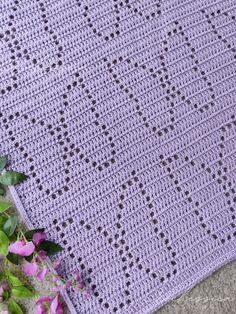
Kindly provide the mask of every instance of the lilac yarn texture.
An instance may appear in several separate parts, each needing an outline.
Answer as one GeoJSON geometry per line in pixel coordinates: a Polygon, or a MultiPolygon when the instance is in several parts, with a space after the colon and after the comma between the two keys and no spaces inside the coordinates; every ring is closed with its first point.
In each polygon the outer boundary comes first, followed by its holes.
{"type": "Polygon", "coordinates": [[[68,291],[68,304],[72,313],[89,314],[144,314],[151,313],[176,296],[188,289],[236,256],[236,194],[235,189],[236,149],[236,4],[235,0],[56,0],[0,0],[0,127],[1,131],[0,152],[11,157],[11,167],[29,175],[29,180],[12,190],[17,204],[27,224],[36,227],[45,227],[51,238],[60,243],[65,249],[62,255],[62,275],[67,276],[79,269],[93,295],[86,300],[72,289],[68,291]]]}

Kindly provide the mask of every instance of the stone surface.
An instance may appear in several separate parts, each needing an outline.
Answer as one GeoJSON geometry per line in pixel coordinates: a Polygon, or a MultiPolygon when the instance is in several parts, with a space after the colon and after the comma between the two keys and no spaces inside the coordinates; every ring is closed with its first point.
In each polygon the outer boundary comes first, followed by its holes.
{"type": "Polygon", "coordinates": [[[174,300],[155,313],[156,314],[226,314],[234,314],[236,307],[236,262],[232,262],[219,270],[196,286],[189,292],[174,300]]]}

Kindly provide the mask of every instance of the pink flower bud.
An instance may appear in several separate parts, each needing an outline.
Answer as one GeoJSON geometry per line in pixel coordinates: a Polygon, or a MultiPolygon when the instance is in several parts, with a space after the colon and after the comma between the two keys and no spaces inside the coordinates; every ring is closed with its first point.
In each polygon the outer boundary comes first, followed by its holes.
{"type": "Polygon", "coordinates": [[[43,266],[42,270],[38,272],[37,277],[40,281],[44,280],[44,279],[47,275],[49,272],[48,268],[45,266],[43,266]]]}
{"type": "Polygon", "coordinates": [[[36,262],[30,262],[32,263],[26,262],[25,263],[23,266],[23,271],[24,271],[26,275],[30,276],[34,276],[36,273],[38,269],[38,266],[36,262]]]}
{"type": "Polygon", "coordinates": [[[33,239],[32,239],[35,245],[37,246],[41,244],[45,239],[46,241],[47,236],[45,232],[38,232],[33,235],[33,239]]]}
{"type": "Polygon", "coordinates": [[[62,303],[60,301],[59,295],[56,295],[54,299],[52,301],[50,308],[50,313],[53,314],[63,314],[63,310],[62,303]]]}
{"type": "Polygon", "coordinates": [[[47,303],[49,303],[54,299],[51,297],[41,297],[36,301],[36,305],[47,303]]]}
{"type": "Polygon", "coordinates": [[[66,289],[72,286],[72,284],[73,284],[71,280],[68,280],[66,283],[66,289]]]}
{"type": "Polygon", "coordinates": [[[90,289],[85,288],[85,289],[83,293],[83,294],[85,298],[89,298],[91,294],[89,290],[90,289]]]}
{"type": "Polygon", "coordinates": [[[55,261],[53,266],[56,271],[60,266],[61,264],[61,258],[59,259],[56,261],[55,261]]]}
{"type": "Polygon", "coordinates": [[[42,250],[37,254],[40,255],[35,257],[35,261],[39,264],[41,264],[42,260],[45,260],[47,256],[47,252],[43,250],[42,250]]]}
{"type": "Polygon", "coordinates": [[[37,304],[39,305],[36,305],[36,309],[35,314],[46,314],[47,313],[47,309],[41,304],[37,304]]]}

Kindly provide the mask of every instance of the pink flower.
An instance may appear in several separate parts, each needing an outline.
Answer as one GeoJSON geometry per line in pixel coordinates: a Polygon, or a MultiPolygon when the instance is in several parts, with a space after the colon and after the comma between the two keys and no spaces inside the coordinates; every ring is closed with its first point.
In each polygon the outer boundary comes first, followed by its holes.
{"type": "Polygon", "coordinates": [[[53,280],[53,281],[55,285],[52,289],[53,292],[58,292],[64,290],[65,286],[60,279],[54,277],[53,280]]]}
{"type": "Polygon", "coordinates": [[[91,293],[90,292],[86,287],[83,292],[83,294],[86,299],[89,298],[91,293]]]}
{"type": "Polygon", "coordinates": [[[85,284],[84,281],[83,281],[81,276],[79,272],[76,272],[75,275],[75,279],[77,283],[77,288],[79,289],[83,289],[85,288],[85,284]]]}
{"type": "Polygon", "coordinates": [[[23,270],[27,276],[33,276],[37,275],[38,280],[42,281],[46,277],[49,272],[49,270],[46,265],[47,264],[42,263],[42,261],[37,255],[32,262],[25,262],[23,266],[23,270]]]}
{"type": "Polygon", "coordinates": [[[62,304],[60,300],[60,296],[58,295],[54,296],[56,297],[40,297],[36,303],[37,307],[36,308],[36,313],[34,314],[43,314],[48,313],[48,309],[50,305],[50,314],[63,314],[63,308],[62,304]]]}
{"type": "Polygon", "coordinates": [[[67,280],[64,284],[60,279],[59,277],[55,277],[54,276],[53,281],[55,285],[52,289],[53,292],[61,292],[66,289],[72,286],[73,282],[71,280],[67,280]]]}
{"type": "Polygon", "coordinates": [[[47,252],[43,250],[42,249],[39,253],[40,257],[44,260],[45,260],[47,256],[47,252]]]}
{"type": "Polygon", "coordinates": [[[9,285],[7,281],[3,281],[2,284],[2,286],[4,290],[9,288],[9,285]]]}
{"type": "MultiPolygon", "coordinates": [[[[3,281],[0,287],[0,302],[1,304],[4,300],[4,294],[5,290],[9,289],[9,286],[7,281],[3,281]]],[[[1,310],[0,313],[2,313],[1,310]]]]}
{"type": "Polygon", "coordinates": [[[38,253],[39,257],[37,256],[35,257],[35,261],[40,264],[41,262],[41,260],[45,260],[47,256],[47,252],[43,250],[42,250],[38,253]]]}
{"type": "Polygon", "coordinates": [[[42,270],[41,270],[38,272],[37,277],[40,281],[44,280],[44,279],[49,272],[48,268],[45,266],[43,266],[42,270]]]}
{"type": "Polygon", "coordinates": [[[80,273],[77,271],[74,276],[75,276],[75,278],[79,283],[82,279],[80,273]]]}
{"type": "Polygon", "coordinates": [[[25,264],[23,266],[23,271],[24,271],[26,275],[30,276],[34,276],[36,273],[38,269],[38,266],[36,262],[25,262],[25,264]]]}
{"type": "Polygon", "coordinates": [[[85,287],[85,286],[84,282],[78,282],[77,284],[77,288],[80,289],[84,289],[85,287]]]}
{"type": "Polygon", "coordinates": [[[3,295],[4,291],[8,289],[9,287],[8,283],[5,281],[3,281],[0,287],[0,297],[3,295]]]}
{"type": "Polygon", "coordinates": [[[47,309],[41,304],[37,304],[39,305],[36,305],[36,309],[35,314],[46,314],[47,313],[47,309]]]}
{"type": "Polygon", "coordinates": [[[36,303],[36,310],[35,314],[44,314],[48,313],[47,307],[44,305],[46,305],[50,304],[53,298],[49,297],[42,297],[38,299],[36,303]]]}
{"type": "Polygon", "coordinates": [[[51,314],[63,314],[63,309],[61,301],[60,303],[59,295],[56,295],[56,296],[52,301],[50,308],[51,314]]]}
{"type": "Polygon", "coordinates": [[[86,287],[84,280],[82,278],[81,274],[77,271],[78,272],[74,273],[74,282],[76,283],[76,287],[75,287],[77,291],[81,291],[86,299],[87,298],[91,295],[89,294],[91,294],[89,289],[87,288],[86,287]]]}
{"type": "Polygon", "coordinates": [[[65,287],[66,289],[72,286],[73,282],[71,280],[67,280],[65,287]]]}
{"type": "Polygon", "coordinates": [[[56,271],[60,266],[61,264],[61,258],[55,261],[53,266],[56,271]]]}
{"type": "Polygon", "coordinates": [[[9,252],[12,253],[22,256],[28,256],[32,254],[34,252],[35,248],[35,247],[32,241],[28,242],[22,240],[20,241],[16,241],[11,244],[10,244],[9,248],[9,252]]]}
{"type": "Polygon", "coordinates": [[[32,239],[35,245],[37,246],[42,243],[45,239],[46,241],[47,236],[46,233],[42,232],[38,232],[33,235],[33,239],[32,239]]]}
{"type": "Polygon", "coordinates": [[[51,297],[41,297],[36,301],[36,305],[42,304],[45,303],[52,303],[50,302],[54,299],[51,297]]]}

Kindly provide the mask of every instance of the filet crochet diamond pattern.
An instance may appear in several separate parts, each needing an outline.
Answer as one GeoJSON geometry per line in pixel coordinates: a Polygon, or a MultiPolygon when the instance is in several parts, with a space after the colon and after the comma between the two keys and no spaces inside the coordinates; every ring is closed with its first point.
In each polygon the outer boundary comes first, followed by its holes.
{"type": "Polygon", "coordinates": [[[67,0],[0,0],[0,78],[0,102],[1,154],[9,154],[13,167],[28,174],[30,179],[12,191],[18,206],[29,225],[45,227],[52,238],[64,245],[62,273],[67,276],[77,269],[81,271],[93,296],[86,301],[72,289],[68,292],[71,302],[67,300],[72,313],[89,314],[150,314],[169,300],[185,291],[216,269],[236,257],[236,226],[235,222],[236,200],[235,186],[236,102],[236,5],[235,0],[67,0]]]}

